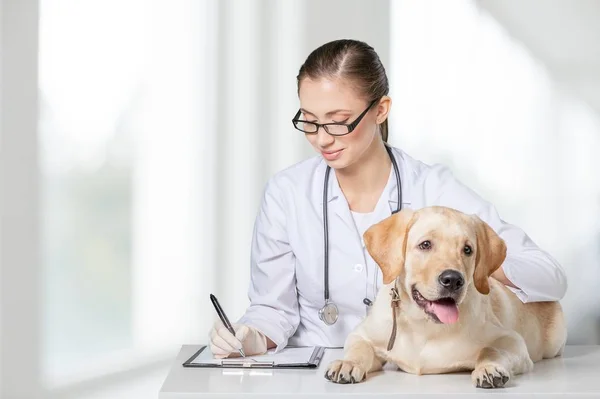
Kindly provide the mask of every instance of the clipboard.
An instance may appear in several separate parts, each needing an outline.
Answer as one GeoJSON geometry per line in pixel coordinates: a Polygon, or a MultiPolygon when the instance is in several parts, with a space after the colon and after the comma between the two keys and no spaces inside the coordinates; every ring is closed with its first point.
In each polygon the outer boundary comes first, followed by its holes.
{"type": "Polygon", "coordinates": [[[215,359],[207,348],[207,346],[203,346],[198,351],[182,364],[183,367],[210,368],[270,368],[295,369],[302,368],[313,369],[318,367],[325,351],[324,347],[317,346],[305,347],[287,347],[275,354],[273,350],[269,351],[264,355],[219,359],[215,359]]]}

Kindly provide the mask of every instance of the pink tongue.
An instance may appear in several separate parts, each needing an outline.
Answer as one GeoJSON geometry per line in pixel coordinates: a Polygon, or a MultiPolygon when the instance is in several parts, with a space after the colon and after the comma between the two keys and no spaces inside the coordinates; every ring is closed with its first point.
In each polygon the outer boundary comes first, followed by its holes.
{"type": "Polygon", "coordinates": [[[456,304],[443,303],[429,302],[427,306],[429,311],[434,313],[442,323],[446,324],[450,324],[455,323],[458,319],[458,309],[456,304]]]}

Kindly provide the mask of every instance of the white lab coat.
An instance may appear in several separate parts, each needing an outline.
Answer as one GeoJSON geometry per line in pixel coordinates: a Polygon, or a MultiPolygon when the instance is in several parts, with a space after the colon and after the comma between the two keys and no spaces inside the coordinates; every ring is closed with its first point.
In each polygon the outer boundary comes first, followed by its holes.
{"type": "MultiPolygon", "coordinates": [[[[331,327],[319,320],[318,311],[324,304],[323,186],[326,164],[319,155],[280,171],[268,181],[255,224],[251,250],[251,281],[249,291],[250,306],[238,322],[253,326],[273,340],[279,349],[287,345],[320,345],[328,347],[342,347],[347,336],[366,315],[367,307],[363,302],[364,297],[374,300],[377,290],[382,287],[382,274],[366,250],[333,170],[330,175],[328,193],[329,233],[329,273],[330,297],[339,309],[339,320],[331,327]]],[[[400,149],[392,148],[401,174],[402,196],[402,208],[418,209],[426,206],[439,205],[451,207],[469,214],[476,214],[490,225],[507,243],[507,258],[502,266],[506,275],[520,290],[512,289],[523,302],[558,300],[562,298],[567,288],[566,276],[560,265],[547,253],[539,248],[520,228],[502,221],[494,207],[453,177],[449,169],[440,165],[429,166],[412,158],[400,149]]],[[[396,178],[392,169],[386,186],[375,208],[373,223],[388,217],[397,205],[396,178]]]]}

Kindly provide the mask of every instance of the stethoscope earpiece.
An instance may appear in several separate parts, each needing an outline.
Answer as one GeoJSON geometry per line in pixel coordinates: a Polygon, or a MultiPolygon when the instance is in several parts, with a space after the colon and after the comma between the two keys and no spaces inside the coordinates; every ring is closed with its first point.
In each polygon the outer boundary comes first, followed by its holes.
{"type": "MultiPolygon", "coordinates": [[[[324,281],[325,285],[324,290],[325,305],[319,311],[319,317],[326,325],[333,325],[337,321],[339,314],[338,307],[329,299],[329,276],[328,229],[328,217],[327,198],[329,174],[331,169],[328,165],[325,174],[323,194],[324,249],[324,281]]],[[[397,191],[398,201],[396,210],[392,211],[392,214],[396,214],[401,210],[402,202],[402,198],[401,181],[398,166],[392,152],[391,148],[387,145],[385,146],[392,163],[395,173],[397,185],[397,191]]],[[[364,298],[363,303],[368,306],[372,306],[372,302],[369,298],[364,298]]]]}

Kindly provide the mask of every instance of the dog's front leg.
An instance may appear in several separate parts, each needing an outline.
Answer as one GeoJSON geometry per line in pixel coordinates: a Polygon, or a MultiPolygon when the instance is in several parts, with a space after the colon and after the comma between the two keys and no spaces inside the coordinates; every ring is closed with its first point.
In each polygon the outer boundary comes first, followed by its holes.
{"type": "Polygon", "coordinates": [[[325,374],[325,378],[336,383],[355,383],[363,381],[366,377],[368,373],[379,370],[383,367],[384,361],[376,355],[373,347],[371,343],[356,333],[352,333],[348,338],[345,345],[344,356],[342,360],[333,361],[328,367],[325,374]]]}
{"type": "Polygon", "coordinates": [[[531,371],[533,364],[529,356],[526,345],[521,336],[515,334],[499,337],[489,345],[481,349],[478,355],[472,377],[473,384],[477,387],[484,388],[499,388],[505,386],[510,379],[516,375],[531,371]]]}

